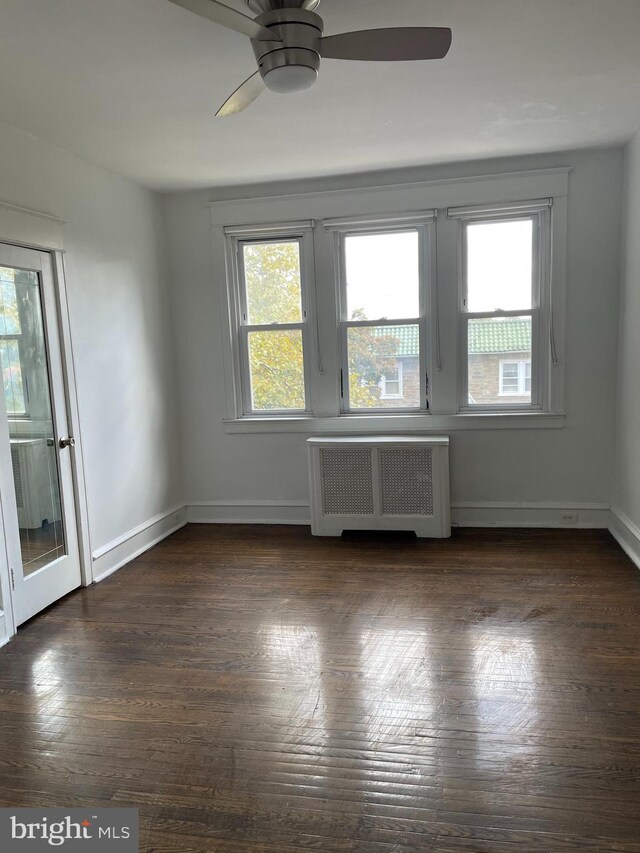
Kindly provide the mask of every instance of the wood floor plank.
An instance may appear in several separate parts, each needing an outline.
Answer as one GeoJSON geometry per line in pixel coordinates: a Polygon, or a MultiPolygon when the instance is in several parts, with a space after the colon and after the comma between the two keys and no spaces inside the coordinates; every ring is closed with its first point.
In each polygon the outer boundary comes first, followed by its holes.
{"type": "Polygon", "coordinates": [[[0,654],[0,804],[10,806],[128,806],[140,809],[142,853],[486,853],[586,853],[640,853],[640,575],[607,533],[598,531],[465,530],[446,541],[418,541],[407,535],[349,534],[338,540],[313,539],[305,527],[188,526],[97,586],[75,592],[27,624],[0,654]]]}

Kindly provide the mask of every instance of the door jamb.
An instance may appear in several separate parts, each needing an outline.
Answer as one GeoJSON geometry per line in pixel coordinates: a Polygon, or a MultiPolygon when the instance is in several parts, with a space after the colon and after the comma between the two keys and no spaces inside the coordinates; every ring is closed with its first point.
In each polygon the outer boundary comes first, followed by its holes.
{"type": "Polygon", "coordinates": [[[75,445],[72,455],[72,469],[77,527],[82,586],[87,586],[93,583],[92,553],[91,545],[81,423],[78,403],[77,382],[71,328],[70,313],[63,251],[53,250],[51,254],[53,268],[60,341],[68,420],[71,432],[75,439],[75,445]]]}

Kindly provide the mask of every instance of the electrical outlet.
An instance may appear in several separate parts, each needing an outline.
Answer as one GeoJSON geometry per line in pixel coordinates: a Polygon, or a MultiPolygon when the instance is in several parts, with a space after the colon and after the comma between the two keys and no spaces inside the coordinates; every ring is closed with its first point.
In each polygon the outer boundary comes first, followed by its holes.
{"type": "Polygon", "coordinates": [[[568,525],[577,524],[578,520],[578,513],[575,511],[571,511],[567,510],[560,513],[559,520],[563,525],[568,525]]]}

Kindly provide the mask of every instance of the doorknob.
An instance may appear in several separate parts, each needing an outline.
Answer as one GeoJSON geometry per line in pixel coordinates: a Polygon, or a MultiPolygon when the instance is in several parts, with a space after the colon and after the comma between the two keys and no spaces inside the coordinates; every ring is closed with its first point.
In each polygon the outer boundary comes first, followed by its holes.
{"type": "Polygon", "coordinates": [[[72,437],[68,437],[66,438],[61,438],[59,441],[59,447],[62,449],[69,447],[75,447],[75,439],[72,437]]]}

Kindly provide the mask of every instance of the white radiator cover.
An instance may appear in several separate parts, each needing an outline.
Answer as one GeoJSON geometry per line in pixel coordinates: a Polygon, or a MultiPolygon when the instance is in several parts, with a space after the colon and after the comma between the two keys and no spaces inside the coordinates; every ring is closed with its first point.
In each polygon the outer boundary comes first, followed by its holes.
{"type": "Polygon", "coordinates": [[[414,530],[419,537],[445,538],[450,536],[449,457],[449,438],[445,436],[416,437],[377,436],[373,437],[313,437],[308,440],[310,474],[312,534],[322,536],[339,536],[344,530],[355,529],[386,530],[414,530]]]}

